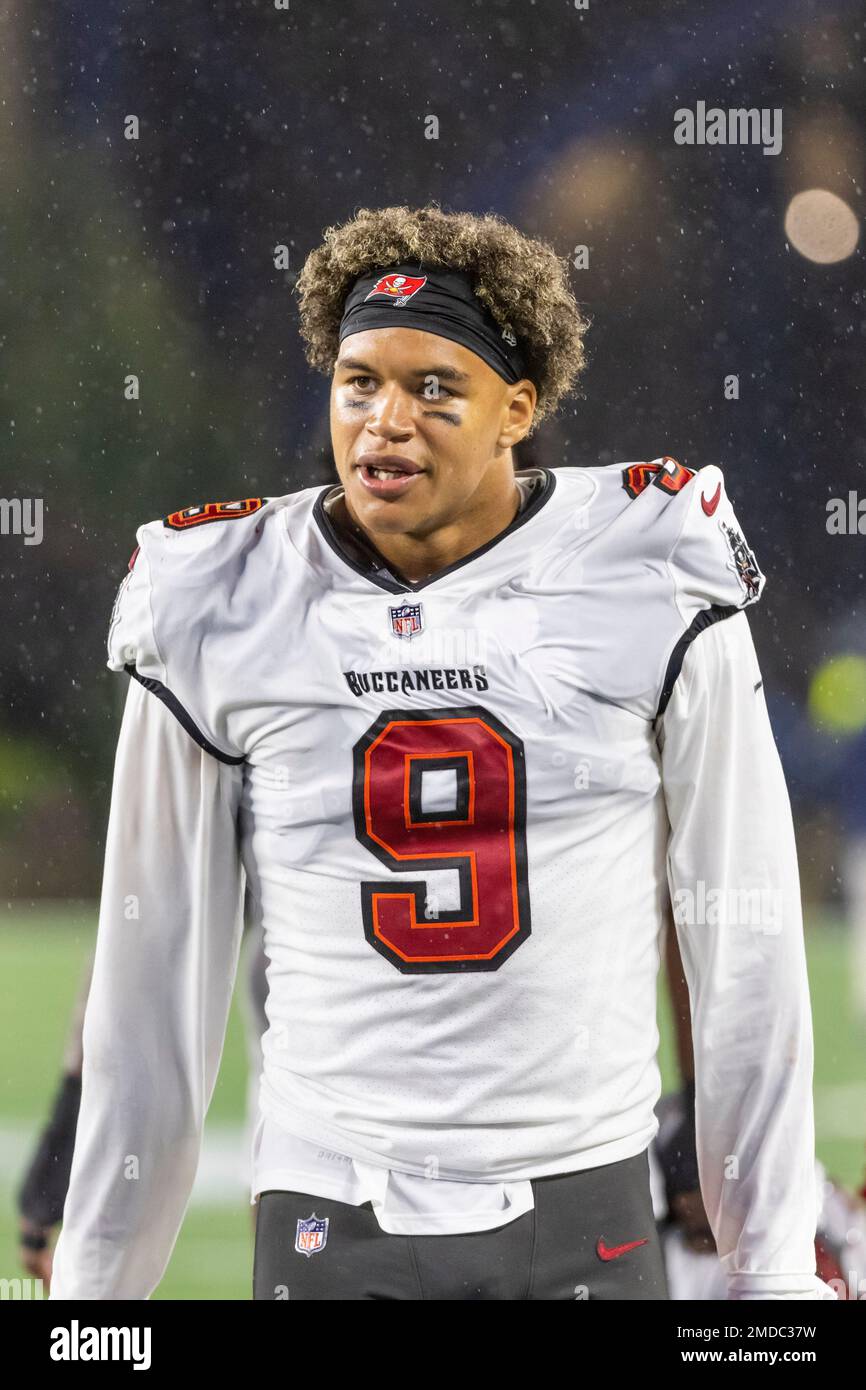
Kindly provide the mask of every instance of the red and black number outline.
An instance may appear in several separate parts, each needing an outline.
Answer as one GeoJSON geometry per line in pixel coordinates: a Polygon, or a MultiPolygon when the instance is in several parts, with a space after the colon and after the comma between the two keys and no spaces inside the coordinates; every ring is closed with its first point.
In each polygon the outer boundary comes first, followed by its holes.
{"type": "Polygon", "coordinates": [[[523,741],[481,705],[419,710],[384,710],[353,746],[353,812],[357,839],[392,873],[446,869],[458,872],[460,907],[438,912],[433,920],[426,916],[428,884],[424,881],[365,880],[360,884],[365,937],[372,946],[404,974],[497,970],[531,934],[526,837],[526,785],[523,741]],[[433,813],[421,811],[422,771],[443,768],[456,771],[457,794],[455,810],[433,813]]]}
{"type": "Polygon", "coordinates": [[[164,520],[164,526],[170,529],[183,530],[210,522],[235,519],[253,514],[263,506],[265,499],[258,497],[225,502],[208,502],[172,512],[164,520]]]}
{"type": "Polygon", "coordinates": [[[694,471],[684,466],[670,456],[664,456],[660,463],[640,463],[629,465],[623,469],[623,486],[629,496],[633,499],[640,495],[650,483],[664,491],[674,494],[680,491],[694,476],[694,471]],[[672,469],[665,469],[664,464],[674,465],[672,469]]]}

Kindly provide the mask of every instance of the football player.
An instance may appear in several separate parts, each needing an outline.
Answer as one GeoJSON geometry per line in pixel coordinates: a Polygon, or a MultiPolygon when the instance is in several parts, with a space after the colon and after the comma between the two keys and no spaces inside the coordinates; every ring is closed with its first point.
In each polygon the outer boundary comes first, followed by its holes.
{"type": "Polygon", "coordinates": [[[245,881],[264,932],[269,986],[252,1193],[258,1204],[255,1299],[666,1299],[668,1292],[650,1197],[647,1149],[657,1129],[656,986],[664,905],[672,896],[692,1007],[698,1160],[703,1199],[732,1299],[834,1298],[816,1274],[811,1021],[792,821],[746,615],[765,583],[715,465],[693,472],[668,457],[612,466],[515,469],[514,449],[569,391],[582,368],[584,323],[554,250],[496,218],[429,208],[363,209],[310,254],[298,283],[309,362],[330,373],[334,484],[273,497],[197,504],[143,525],[109,625],[109,667],[131,677],[116,760],[94,973],[85,1021],[81,1111],[51,1298],[145,1299],[161,1279],[186,1207],[220,1055],[238,952],[245,881]]]}

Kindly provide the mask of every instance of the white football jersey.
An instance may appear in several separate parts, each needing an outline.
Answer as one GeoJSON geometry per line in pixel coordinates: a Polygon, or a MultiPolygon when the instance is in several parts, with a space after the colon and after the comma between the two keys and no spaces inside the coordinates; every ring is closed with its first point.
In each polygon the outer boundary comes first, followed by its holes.
{"type": "MultiPolygon", "coordinates": [[[[513,1182],[615,1162],[645,1150],[657,1130],[656,989],[663,907],[673,892],[695,1026],[698,1135],[702,1188],[733,1296],[815,1297],[813,1208],[796,1200],[813,1185],[812,1039],[791,816],[744,616],[764,584],[715,466],[693,474],[669,459],[651,463],[531,472],[532,496],[509,528],[477,551],[418,584],[393,577],[376,554],[333,522],[334,487],[189,509],[138,529],[139,553],[117,596],[109,633],[109,665],[143,683],[226,774],[206,795],[224,806],[265,932],[269,988],[260,1109],[286,1131],[337,1153],[406,1174],[464,1182],[513,1182]],[[677,692],[692,712],[665,741],[664,716],[692,643],[714,628],[712,657],[677,692]],[[763,893],[757,923],[706,910],[708,894],[763,893]],[[752,688],[747,714],[731,717],[724,684],[752,688]],[[742,1163],[739,1183],[726,1181],[732,1152],[742,1163]]],[[[144,1086],[196,1046],[197,1010],[213,1011],[194,1113],[202,1119],[222,1038],[211,1034],[231,992],[210,963],[185,958],[208,948],[206,932],[183,949],[185,1019],[177,1011],[137,1065],[144,1086]],[[195,998],[194,979],[208,981],[205,1001],[195,998]]],[[[103,977],[105,993],[88,1007],[82,1116],[87,1116],[88,1026],[94,1054],[112,1031],[102,1013],[125,957],[98,949],[94,988],[103,977]]],[[[208,834],[215,881],[237,912],[234,842],[224,827],[208,834]]],[[[86,1265],[85,1218],[68,1241],[60,1288],[75,1289],[74,1254],[86,1265]]],[[[173,886],[195,917],[218,899],[212,882],[173,886]]],[[[87,1166],[78,1144],[66,1217],[70,1221],[87,1166]]]]}

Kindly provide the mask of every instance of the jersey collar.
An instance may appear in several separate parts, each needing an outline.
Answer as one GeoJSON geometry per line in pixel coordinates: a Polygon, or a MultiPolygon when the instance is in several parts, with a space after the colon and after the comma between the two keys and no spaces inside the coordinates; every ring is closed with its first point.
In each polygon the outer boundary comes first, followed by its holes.
{"type": "Polygon", "coordinates": [[[325,502],[342,492],[342,486],[327,485],[321,489],[313,507],[313,516],[320,531],[331,549],[352,569],[389,593],[418,592],[448,575],[478,559],[536,515],[549,499],[555,489],[556,478],[552,470],[542,467],[516,471],[515,477],[522,478],[538,475],[529,498],[521,507],[510,524],[490,540],[470,553],[424,579],[416,582],[400,579],[391,572],[384,559],[361,531],[349,531],[338,525],[325,507],[325,502]]]}

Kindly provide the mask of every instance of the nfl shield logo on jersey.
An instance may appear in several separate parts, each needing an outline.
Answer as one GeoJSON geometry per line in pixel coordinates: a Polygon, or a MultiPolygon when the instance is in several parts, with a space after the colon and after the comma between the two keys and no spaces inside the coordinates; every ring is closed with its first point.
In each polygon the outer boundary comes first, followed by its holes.
{"type": "Polygon", "coordinates": [[[329,1218],[317,1218],[314,1212],[308,1219],[298,1219],[296,1233],[295,1250],[309,1257],[325,1248],[327,1241],[329,1218]]]}
{"type": "Polygon", "coordinates": [[[421,603],[416,604],[404,604],[397,608],[389,608],[392,632],[399,637],[408,638],[421,631],[423,624],[421,603]]]}

